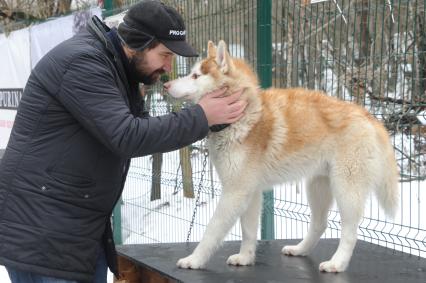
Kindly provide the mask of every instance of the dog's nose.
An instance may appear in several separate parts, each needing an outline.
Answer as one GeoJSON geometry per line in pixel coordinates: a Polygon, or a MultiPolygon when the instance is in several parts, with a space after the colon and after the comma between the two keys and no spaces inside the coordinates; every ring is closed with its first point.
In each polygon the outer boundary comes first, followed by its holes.
{"type": "Polygon", "coordinates": [[[170,87],[171,83],[170,85],[170,82],[165,82],[163,85],[164,89],[167,91],[170,87]]]}

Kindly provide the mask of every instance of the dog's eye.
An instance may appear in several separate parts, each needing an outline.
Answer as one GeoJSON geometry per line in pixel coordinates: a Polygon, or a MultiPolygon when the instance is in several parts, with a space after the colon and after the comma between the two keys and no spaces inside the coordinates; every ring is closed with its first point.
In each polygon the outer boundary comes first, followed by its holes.
{"type": "Polygon", "coordinates": [[[192,79],[196,79],[200,76],[199,75],[194,73],[191,77],[192,79]]]}

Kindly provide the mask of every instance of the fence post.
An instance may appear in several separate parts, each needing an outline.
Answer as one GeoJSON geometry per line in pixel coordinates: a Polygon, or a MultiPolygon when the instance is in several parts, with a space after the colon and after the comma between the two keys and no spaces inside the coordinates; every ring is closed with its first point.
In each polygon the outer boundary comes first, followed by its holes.
{"type": "Polygon", "coordinates": [[[113,1],[115,0],[104,0],[103,3],[104,3],[103,6],[104,9],[103,13],[103,17],[107,17],[112,15],[113,13],[114,4],[113,1]]]}
{"type": "Polygon", "coordinates": [[[121,207],[123,200],[122,202],[121,196],[115,207],[113,211],[112,217],[113,231],[113,235],[115,244],[120,245],[122,244],[122,234],[121,215],[121,207]]]}
{"type": "MultiPolygon", "coordinates": [[[[122,237],[121,216],[121,209],[122,201],[121,196],[113,210],[112,218],[113,230],[113,235],[115,244],[120,245],[122,244],[122,237]]],[[[113,0],[104,0],[103,3],[103,9],[104,7],[103,16],[104,18],[112,15],[113,13],[114,5],[113,0]]]]}
{"type": "MultiPolygon", "coordinates": [[[[271,18],[272,4],[271,0],[257,0],[257,70],[260,82],[262,88],[266,88],[271,87],[272,83],[272,41],[271,18]]],[[[273,208],[274,204],[273,199],[273,191],[264,193],[264,199],[261,223],[262,223],[261,232],[261,238],[264,240],[269,240],[274,239],[274,219],[273,208]]]]}

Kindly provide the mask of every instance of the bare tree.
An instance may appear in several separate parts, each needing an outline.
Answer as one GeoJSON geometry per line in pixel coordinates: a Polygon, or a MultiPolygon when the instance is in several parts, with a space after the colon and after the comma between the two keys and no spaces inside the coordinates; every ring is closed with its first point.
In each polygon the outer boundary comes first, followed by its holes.
{"type": "MultiPolygon", "coordinates": [[[[72,5],[78,10],[88,7],[92,1],[88,0],[0,0],[0,33],[3,29],[4,32],[8,33],[14,30],[20,29],[29,25],[34,22],[41,21],[51,17],[54,17],[70,13],[72,5]]],[[[115,0],[118,1],[117,5],[122,4],[122,0],[115,0]]]]}

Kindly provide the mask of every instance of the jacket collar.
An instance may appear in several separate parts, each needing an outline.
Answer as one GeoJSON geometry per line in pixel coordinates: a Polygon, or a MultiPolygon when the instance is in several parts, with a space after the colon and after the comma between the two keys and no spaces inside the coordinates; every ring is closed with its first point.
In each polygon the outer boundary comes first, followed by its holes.
{"type": "Polygon", "coordinates": [[[124,68],[128,81],[132,84],[139,84],[130,70],[130,65],[129,60],[126,55],[120,39],[117,33],[117,29],[116,28],[112,28],[111,30],[106,33],[109,39],[112,43],[116,52],[117,52],[120,59],[123,64],[124,68]]]}
{"type": "Polygon", "coordinates": [[[88,26],[88,30],[100,40],[108,51],[113,55],[117,55],[114,49],[112,42],[108,39],[107,34],[111,29],[100,20],[97,16],[93,16],[86,26],[88,26]]]}
{"type": "MultiPolygon", "coordinates": [[[[93,16],[90,21],[88,21],[87,27],[88,31],[98,39],[103,45],[106,51],[113,57],[115,65],[116,65],[118,73],[126,88],[127,93],[131,93],[130,86],[126,73],[124,63],[121,59],[120,55],[115,48],[108,36],[107,33],[112,30],[100,20],[97,16],[93,16]]],[[[130,105],[127,95],[123,94],[125,98],[127,104],[130,105]]]]}

